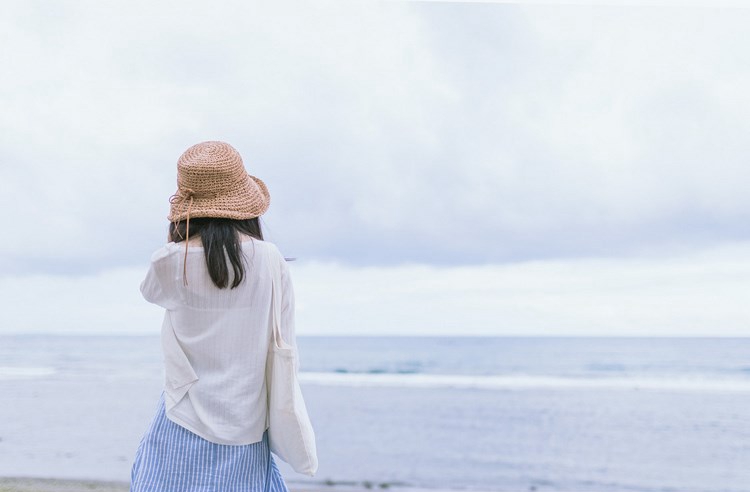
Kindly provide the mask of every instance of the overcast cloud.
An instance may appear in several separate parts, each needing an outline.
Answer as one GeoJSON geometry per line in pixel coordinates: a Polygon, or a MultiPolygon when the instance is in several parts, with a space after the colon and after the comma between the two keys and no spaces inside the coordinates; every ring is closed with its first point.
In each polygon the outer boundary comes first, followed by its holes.
{"type": "MultiPolygon", "coordinates": [[[[289,256],[299,257],[301,270],[319,264],[361,273],[377,267],[406,276],[414,264],[454,273],[468,267],[501,275],[505,268],[540,260],[555,262],[655,260],[732,248],[734,262],[750,261],[744,254],[749,212],[750,48],[747,37],[750,9],[515,5],[413,2],[153,2],[6,1],[0,21],[0,103],[0,177],[5,231],[0,269],[3,282],[34,279],[40,287],[107,277],[115,272],[141,272],[151,252],[164,241],[169,196],[175,191],[175,161],[188,146],[206,139],[227,140],[242,153],[248,170],[268,182],[273,204],[264,219],[267,235],[289,256]]],[[[749,321],[738,297],[730,297],[733,327],[749,321]]]]}
{"type": "Polygon", "coordinates": [[[701,246],[747,238],[749,165],[750,63],[746,29],[750,22],[748,10],[367,2],[258,3],[226,2],[216,5],[130,2],[14,2],[3,17],[0,137],[4,209],[24,212],[6,216],[6,226],[18,232],[7,237],[4,270],[72,272],[138,264],[163,239],[169,195],[174,192],[176,157],[191,144],[206,139],[225,139],[241,150],[249,170],[268,181],[274,200],[265,225],[287,253],[298,257],[370,265],[415,261],[438,264],[470,264],[561,256],[618,255],[665,247],[701,246]]]}
{"type": "MultiPolygon", "coordinates": [[[[697,253],[669,258],[542,260],[485,266],[446,267],[423,265],[407,265],[383,267],[352,267],[336,263],[308,262],[291,265],[297,304],[297,333],[301,335],[509,335],[532,336],[569,335],[630,336],[747,336],[750,298],[747,287],[750,277],[750,242],[740,246],[713,248],[697,253]]],[[[0,277],[0,297],[15,300],[0,311],[0,333],[111,334],[158,334],[164,310],[142,300],[137,288],[145,273],[143,269],[121,268],[84,276],[11,275],[0,277]]]]}

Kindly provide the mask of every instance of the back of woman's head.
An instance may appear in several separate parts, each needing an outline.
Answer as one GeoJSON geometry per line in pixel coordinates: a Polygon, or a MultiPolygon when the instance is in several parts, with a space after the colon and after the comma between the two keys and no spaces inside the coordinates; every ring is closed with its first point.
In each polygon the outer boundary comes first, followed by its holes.
{"type": "MultiPolygon", "coordinates": [[[[263,240],[262,230],[258,218],[254,218],[241,220],[233,219],[203,217],[190,220],[191,233],[200,236],[209,275],[215,285],[222,289],[227,287],[234,288],[241,284],[246,274],[246,268],[245,257],[243,253],[241,235],[247,235],[259,240],[263,240]],[[232,272],[230,286],[230,267],[232,272]]],[[[171,222],[169,232],[169,240],[177,243],[185,240],[187,226],[186,221],[181,221],[176,224],[171,222]]]]}
{"type": "Polygon", "coordinates": [[[262,240],[262,233],[258,219],[270,206],[270,195],[264,182],[246,172],[241,156],[230,144],[218,141],[207,141],[192,146],[181,155],[177,164],[177,191],[170,199],[170,223],[169,240],[176,242],[186,241],[186,248],[183,263],[183,280],[187,286],[187,250],[191,233],[200,235],[204,249],[205,259],[211,279],[218,288],[225,288],[230,285],[229,266],[232,270],[231,288],[237,287],[245,277],[245,266],[240,235],[244,234],[262,240]]]}

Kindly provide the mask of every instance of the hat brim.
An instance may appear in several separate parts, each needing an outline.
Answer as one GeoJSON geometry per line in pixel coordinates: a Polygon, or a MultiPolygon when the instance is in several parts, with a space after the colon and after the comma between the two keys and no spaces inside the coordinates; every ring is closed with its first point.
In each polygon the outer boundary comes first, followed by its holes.
{"type": "Polygon", "coordinates": [[[270,206],[270,195],[266,184],[260,179],[247,173],[245,179],[234,188],[219,196],[209,197],[193,196],[191,206],[189,198],[172,203],[168,220],[178,222],[187,219],[189,209],[191,218],[204,217],[226,218],[240,220],[255,218],[264,214],[270,206]]]}

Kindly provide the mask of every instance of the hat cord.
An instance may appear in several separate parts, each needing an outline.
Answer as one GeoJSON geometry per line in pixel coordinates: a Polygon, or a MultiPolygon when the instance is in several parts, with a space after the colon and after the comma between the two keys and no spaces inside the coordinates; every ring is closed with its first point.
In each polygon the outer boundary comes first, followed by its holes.
{"type": "MultiPolygon", "coordinates": [[[[189,198],[189,201],[187,211],[186,224],[185,249],[183,264],[183,277],[184,285],[187,286],[188,284],[186,267],[188,250],[190,213],[193,203],[193,199],[195,192],[189,188],[182,188],[184,189],[179,189],[177,193],[170,197],[170,203],[174,204],[180,208],[189,198]]],[[[175,229],[182,239],[182,237],[177,226],[180,221],[175,221],[175,229]]]]}

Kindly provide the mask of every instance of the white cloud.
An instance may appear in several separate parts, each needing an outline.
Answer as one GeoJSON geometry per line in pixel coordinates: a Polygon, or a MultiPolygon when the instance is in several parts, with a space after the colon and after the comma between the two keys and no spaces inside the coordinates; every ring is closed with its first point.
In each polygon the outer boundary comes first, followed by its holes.
{"type": "Polygon", "coordinates": [[[750,129],[746,29],[750,12],[742,10],[372,2],[216,2],[209,6],[196,2],[68,2],[54,3],[10,2],[0,22],[0,61],[6,69],[0,77],[0,179],[5,187],[0,206],[23,213],[7,215],[1,272],[78,272],[139,264],[163,238],[168,197],[174,190],[174,161],[187,146],[204,139],[222,138],[239,147],[249,170],[269,182],[274,202],[267,218],[270,236],[296,257],[362,264],[434,263],[463,264],[591,255],[619,255],[682,244],[698,247],[745,238],[750,200],[742,187],[750,178],[747,134],[750,129]]]}
{"type": "MultiPolygon", "coordinates": [[[[354,267],[331,263],[310,262],[291,265],[297,300],[297,332],[302,335],[544,335],[750,336],[750,296],[746,287],[750,282],[750,243],[741,243],[677,256],[657,256],[626,259],[593,259],[533,261],[502,265],[447,267],[416,265],[384,267],[354,267]]],[[[18,333],[159,334],[162,310],[141,300],[138,287],[145,268],[111,270],[94,275],[75,277],[42,275],[0,277],[0,295],[6,302],[0,317],[0,334],[18,333]]]]}

